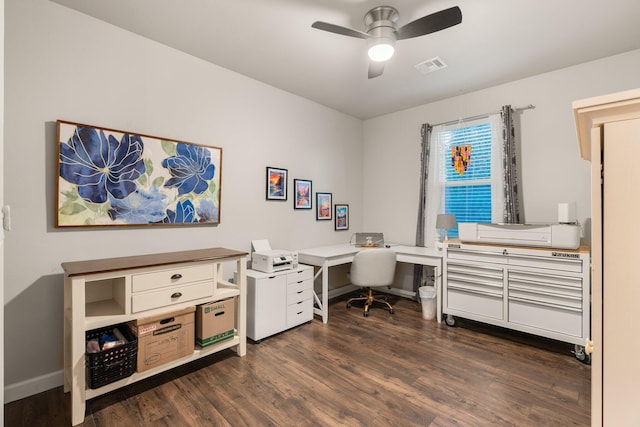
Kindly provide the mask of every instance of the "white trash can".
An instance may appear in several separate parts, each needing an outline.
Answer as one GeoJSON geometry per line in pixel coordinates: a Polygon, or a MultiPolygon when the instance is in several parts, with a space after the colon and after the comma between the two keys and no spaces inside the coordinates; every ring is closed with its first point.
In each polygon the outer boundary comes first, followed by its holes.
{"type": "Polygon", "coordinates": [[[436,314],[436,291],[434,286],[424,286],[419,288],[418,289],[420,298],[422,306],[423,319],[427,320],[431,320],[435,318],[436,314]]]}

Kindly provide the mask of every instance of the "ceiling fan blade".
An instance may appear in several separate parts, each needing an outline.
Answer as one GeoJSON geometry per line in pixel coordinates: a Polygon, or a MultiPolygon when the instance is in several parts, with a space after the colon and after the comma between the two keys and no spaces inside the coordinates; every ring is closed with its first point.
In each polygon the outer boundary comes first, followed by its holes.
{"type": "Polygon", "coordinates": [[[399,28],[396,32],[397,40],[412,38],[436,32],[461,23],[462,21],[462,14],[460,8],[456,6],[451,8],[440,11],[423,17],[413,21],[399,28]]]}
{"type": "Polygon", "coordinates": [[[333,24],[328,23],[320,21],[317,21],[312,24],[312,27],[318,29],[342,35],[364,39],[368,39],[370,37],[367,33],[352,29],[333,24]]]}
{"type": "Polygon", "coordinates": [[[371,61],[369,64],[368,74],[368,78],[371,79],[379,76],[383,74],[384,69],[385,65],[385,62],[377,62],[371,61]]]}

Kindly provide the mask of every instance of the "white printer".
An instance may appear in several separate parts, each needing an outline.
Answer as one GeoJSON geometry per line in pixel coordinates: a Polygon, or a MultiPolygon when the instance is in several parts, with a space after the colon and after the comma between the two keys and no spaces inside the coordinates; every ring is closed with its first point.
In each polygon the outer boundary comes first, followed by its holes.
{"type": "Polygon", "coordinates": [[[269,250],[267,251],[253,252],[252,259],[251,268],[258,271],[270,273],[291,269],[293,268],[294,258],[293,253],[289,251],[277,250],[269,250]]]}
{"type": "Polygon", "coordinates": [[[266,240],[254,240],[251,244],[252,249],[251,256],[251,269],[263,272],[270,273],[297,268],[297,253],[286,250],[278,250],[271,249],[269,242],[266,240]]]}
{"type": "Polygon", "coordinates": [[[459,240],[465,242],[494,243],[508,245],[534,246],[567,249],[577,249],[580,245],[581,227],[577,224],[505,224],[481,223],[462,223],[458,223],[459,240]]]}

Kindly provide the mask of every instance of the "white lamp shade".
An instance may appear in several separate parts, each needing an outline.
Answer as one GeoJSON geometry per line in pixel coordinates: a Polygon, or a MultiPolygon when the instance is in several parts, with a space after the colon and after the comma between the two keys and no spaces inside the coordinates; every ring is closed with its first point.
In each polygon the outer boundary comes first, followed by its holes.
{"type": "Polygon", "coordinates": [[[451,214],[438,214],[436,221],[436,228],[445,230],[454,229],[457,227],[455,215],[451,214]]]}

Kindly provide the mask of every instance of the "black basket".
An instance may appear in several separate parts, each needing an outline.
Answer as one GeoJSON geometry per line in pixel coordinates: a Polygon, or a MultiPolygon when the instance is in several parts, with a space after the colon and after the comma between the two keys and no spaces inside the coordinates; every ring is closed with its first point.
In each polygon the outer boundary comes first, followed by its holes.
{"type": "Polygon", "coordinates": [[[126,344],[96,353],[86,353],[87,383],[89,388],[95,389],[132,375],[136,371],[137,351],[137,338],[131,331],[127,324],[123,323],[89,331],[86,332],[86,341],[93,339],[99,339],[102,334],[111,332],[115,327],[124,335],[128,342],[126,344]]]}

